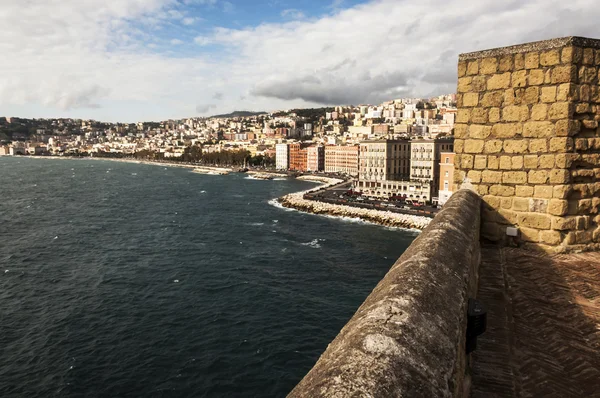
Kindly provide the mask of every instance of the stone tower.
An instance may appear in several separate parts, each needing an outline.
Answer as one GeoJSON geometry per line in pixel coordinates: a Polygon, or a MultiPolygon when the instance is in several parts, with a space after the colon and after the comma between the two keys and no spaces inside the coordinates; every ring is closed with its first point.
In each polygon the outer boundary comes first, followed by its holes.
{"type": "Polygon", "coordinates": [[[600,249],[600,131],[598,122],[600,118],[600,40],[575,37],[568,37],[459,55],[458,74],[458,111],[455,129],[455,189],[462,186],[472,187],[483,197],[482,236],[491,240],[517,239],[521,244],[556,252],[600,249]],[[517,238],[507,238],[507,227],[517,227],[517,238]]]}

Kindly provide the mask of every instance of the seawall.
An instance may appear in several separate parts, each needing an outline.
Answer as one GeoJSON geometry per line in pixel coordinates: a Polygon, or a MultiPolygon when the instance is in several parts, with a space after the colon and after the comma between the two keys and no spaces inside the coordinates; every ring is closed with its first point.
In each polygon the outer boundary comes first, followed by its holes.
{"type": "Polygon", "coordinates": [[[460,397],[469,395],[470,379],[468,372],[468,358],[465,352],[466,312],[468,297],[475,297],[480,256],[479,236],[481,199],[473,191],[461,190],[453,195],[442,210],[397,261],[322,355],[314,367],[290,393],[288,397],[336,397],[359,396],[384,397],[460,397]]]}
{"type": "Polygon", "coordinates": [[[325,183],[325,185],[305,191],[298,192],[286,195],[277,200],[282,206],[313,214],[325,214],[338,217],[343,217],[356,218],[377,224],[392,227],[423,230],[432,220],[426,217],[397,213],[386,211],[361,208],[343,205],[327,203],[307,199],[303,198],[305,194],[323,189],[325,187],[333,186],[343,182],[342,180],[330,179],[322,177],[309,178],[313,176],[307,176],[303,179],[310,179],[316,181],[325,183]]]}

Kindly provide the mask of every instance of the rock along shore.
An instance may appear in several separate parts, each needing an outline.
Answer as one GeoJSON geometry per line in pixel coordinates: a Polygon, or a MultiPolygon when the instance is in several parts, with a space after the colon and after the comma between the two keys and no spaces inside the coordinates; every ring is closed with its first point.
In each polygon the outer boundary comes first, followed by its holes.
{"type": "Polygon", "coordinates": [[[385,226],[422,230],[430,223],[431,219],[426,217],[404,214],[395,213],[387,211],[361,208],[344,205],[326,203],[313,200],[304,199],[304,194],[317,191],[321,189],[340,184],[343,180],[322,177],[302,176],[306,178],[299,177],[299,179],[311,180],[321,182],[325,184],[315,188],[305,191],[298,192],[286,195],[277,199],[282,206],[313,214],[325,214],[340,217],[358,218],[366,221],[385,226]]]}

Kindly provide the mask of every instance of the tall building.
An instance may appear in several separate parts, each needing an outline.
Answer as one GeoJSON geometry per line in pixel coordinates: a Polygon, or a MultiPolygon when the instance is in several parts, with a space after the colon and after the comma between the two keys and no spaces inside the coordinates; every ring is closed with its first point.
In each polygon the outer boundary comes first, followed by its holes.
{"type": "Polygon", "coordinates": [[[354,189],[360,191],[369,196],[387,198],[394,196],[426,202],[431,201],[431,186],[430,182],[410,181],[410,141],[406,139],[398,140],[374,140],[361,142],[359,157],[359,178],[354,184],[354,189]]]}
{"type": "Polygon", "coordinates": [[[357,145],[348,146],[334,145],[325,146],[325,171],[329,173],[341,173],[353,176],[358,176],[359,152],[359,146],[357,145]]]}
{"type": "Polygon", "coordinates": [[[440,172],[439,171],[440,178],[438,202],[441,206],[450,198],[453,192],[452,190],[454,169],[454,152],[440,152],[440,162],[439,164],[440,172]]]}
{"type": "Polygon", "coordinates": [[[317,146],[310,146],[306,148],[307,154],[306,171],[324,171],[325,155],[324,147],[320,145],[317,146]]]}
{"type": "Polygon", "coordinates": [[[277,144],[276,147],[276,168],[279,170],[287,170],[289,167],[289,145],[287,144],[277,144]]]}
{"type": "Polygon", "coordinates": [[[298,143],[294,143],[289,145],[289,169],[296,171],[307,171],[307,149],[300,146],[302,145],[298,143]]]}
{"type": "Polygon", "coordinates": [[[452,152],[454,148],[454,141],[452,137],[448,138],[445,137],[433,140],[417,139],[411,141],[411,156],[410,179],[419,181],[428,182],[437,190],[440,184],[439,167],[441,152],[452,152]]]}

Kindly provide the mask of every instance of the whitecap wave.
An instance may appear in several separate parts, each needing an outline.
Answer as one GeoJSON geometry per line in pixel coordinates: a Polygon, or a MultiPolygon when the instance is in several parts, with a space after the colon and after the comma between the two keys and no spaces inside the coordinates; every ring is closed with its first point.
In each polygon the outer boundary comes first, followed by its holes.
{"type": "Polygon", "coordinates": [[[318,243],[324,241],[324,239],[313,239],[312,241],[305,243],[301,243],[302,246],[306,246],[318,249],[322,247],[320,243],[318,243]]]}
{"type": "Polygon", "coordinates": [[[297,211],[294,209],[285,207],[276,199],[272,199],[268,201],[269,206],[270,205],[286,211],[297,211]]]}

